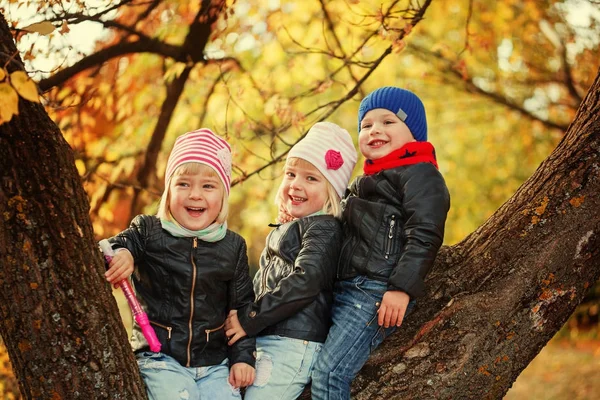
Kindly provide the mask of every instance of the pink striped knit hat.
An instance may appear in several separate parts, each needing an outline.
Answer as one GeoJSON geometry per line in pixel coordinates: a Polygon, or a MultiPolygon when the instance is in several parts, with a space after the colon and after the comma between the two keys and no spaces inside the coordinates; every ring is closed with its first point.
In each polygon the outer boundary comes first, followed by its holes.
{"type": "Polygon", "coordinates": [[[194,162],[206,165],[214,169],[224,185],[229,195],[230,188],[232,163],[231,150],[230,145],[223,139],[214,134],[211,130],[204,128],[198,130],[186,133],[177,138],[168,159],[165,176],[165,187],[168,187],[170,177],[179,166],[186,163],[194,162]]]}
{"type": "Polygon", "coordinates": [[[357,153],[350,135],[347,131],[334,123],[326,122],[319,122],[312,126],[305,137],[292,147],[288,154],[288,159],[293,157],[303,159],[309,162],[319,170],[334,188],[341,199],[344,194],[357,160],[357,153]]]}

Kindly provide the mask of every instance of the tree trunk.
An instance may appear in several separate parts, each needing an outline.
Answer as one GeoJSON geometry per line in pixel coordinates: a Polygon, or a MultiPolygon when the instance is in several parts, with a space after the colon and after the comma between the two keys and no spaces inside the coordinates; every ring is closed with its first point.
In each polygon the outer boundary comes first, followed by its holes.
{"type": "MultiPolygon", "coordinates": [[[[522,370],[564,323],[600,273],[599,222],[600,151],[600,82],[598,76],[562,142],[532,177],[485,224],[458,245],[443,248],[428,281],[431,290],[399,332],[387,339],[361,372],[353,387],[355,398],[438,399],[501,399],[522,370]]],[[[88,213],[89,205],[74,165],[72,152],[41,106],[20,99],[19,115],[0,127],[0,214],[3,218],[0,227],[0,329],[25,398],[142,398],[146,396],[109,287],[104,281],[102,264],[96,249],[88,213]]],[[[16,50],[4,19],[0,14],[0,53],[3,65],[16,50]]],[[[15,62],[8,62],[8,69],[15,70],[15,62]]]]}
{"type": "Polygon", "coordinates": [[[458,245],[442,248],[435,265],[427,280],[430,290],[403,327],[377,350],[354,383],[353,392],[357,399],[387,398],[394,399],[501,399],[521,372],[561,327],[583,298],[586,290],[599,279],[600,270],[600,73],[587,94],[565,136],[555,150],[507,202],[478,229],[458,245]]]}
{"type": "MultiPolygon", "coordinates": [[[[140,399],[146,398],[145,390],[110,288],[103,277],[104,267],[95,243],[89,216],[89,204],[74,163],[73,153],[58,128],[49,118],[42,105],[19,99],[19,115],[0,126],[0,213],[2,220],[0,227],[0,330],[24,398],[49,399],[93,399],[97,398],[140,399]]],[[[23,67],[4,17],[0,13],[0,61],[11,72],[23,67]]]]}

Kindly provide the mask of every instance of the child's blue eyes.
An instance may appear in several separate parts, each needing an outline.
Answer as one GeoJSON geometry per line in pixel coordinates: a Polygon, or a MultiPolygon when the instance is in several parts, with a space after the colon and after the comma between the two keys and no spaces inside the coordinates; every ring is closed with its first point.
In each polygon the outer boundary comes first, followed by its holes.
{"type": "MultiPolygon", "coordinates": [[[[365,124],[361,126],[361,130],[366,129],[368,129],[372,127],[374,125],[370,123],[365,123],[365,124]]],[[[392,120],[385,120],[381,122],[385,125],[388,125],[396,123],[396,121],[392,120]]]]}
{"type": "MultiPolygon", "coordinates": [[[[292,172],[286,172],[285,175],[289,178],[291,179],[296,178],[296,174],[292,172]]],[[[318,178],[313,176],[309,176],[311,175],[305,177],[305,179],[309,181],[318,181],[318,178]]]]}

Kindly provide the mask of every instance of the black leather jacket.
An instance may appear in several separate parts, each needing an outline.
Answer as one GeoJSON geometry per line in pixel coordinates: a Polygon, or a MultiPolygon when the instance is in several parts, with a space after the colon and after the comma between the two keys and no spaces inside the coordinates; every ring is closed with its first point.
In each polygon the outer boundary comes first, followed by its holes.
{"type": "Polygon", "coordinates": [[[450,196],[443,177],[433,165],[428,163],[420,163],[386,170],[373,175],[358,177],[350,187],[350,192],[342,202],[344,227],[344,239],[338,269],[338,279],[348,279],[358,275],[365,275],[372,279],[387,282],[390,290],[400,290],[406,292],[411,298],[423,296],[425,290],[424,279],[432,266],[443,240],[445,221],[450,205],[450,196]]]}
{"type": "MultiPolygon", "coordinates": [[[[251,302],[254,297],[247,259],[246,243],[240,235],[228,230],[224,238],[216,242],[206,242],[190,237],[175,237],[162,228],[160,221],[156,216],[140,215],[133,220],[129,228],[109,240],[115,249],[127,248],[133,256],[136,268],[132,278],[137,297],[142,304],[162,345],[161,352],[173,356],[182,366],[193,367],[216,365],[229,356],[230,365],[240,362],[255,366],[255,339],[245,338],[228,347],[223,327],[229,310],[239,308],[251,302]]],[[[147,350],[148,345],[138,325],[134,324],[132,336],[130,341],[134,351],[147,350]]]]}
{"type": "Polygon", "coordinates": [[[333,285],[342,237],[341,223],[331,215],[318,215],[305,217],[276,227],[267,237],[266,246],[261,255],[260,268],[254,278],[254,288],[256,295],[256,302],[238,310],[239,321],[248,335],[279,335],[292,338],[320,342],[325,342],[331,322],[331,308],[333,297],[333,285]]]}

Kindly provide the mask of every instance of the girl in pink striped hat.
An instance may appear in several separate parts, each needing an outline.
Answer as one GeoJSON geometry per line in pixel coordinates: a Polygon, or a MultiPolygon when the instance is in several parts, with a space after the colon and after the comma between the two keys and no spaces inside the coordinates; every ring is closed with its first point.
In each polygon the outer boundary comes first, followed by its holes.
{"type": "Polygon", "coordinates": [[[161,343],[161,353],[151,352],[139,327],[134,323],[131,341],[150,399],[190,398],[241,399],[239,388],[250,384],[254,381],[255,343],[254,338],[244,338],[229,348],[224,330],[224,323],[229,311],[249,305],[254,298],[247,258],[246,243],[242,237],[227,229],[228,199],[231,175],[231,151],[228,143],[206,128],[178,136],[168,159],[165,176],[165,189],[156,216],[140,215],[133,220],[129,228],[109,240],[117,252],[105,276],[110,283],[116,283],[131,276],[137,294],[161,343]]]}
{"type": "Polygon", "coordinates": [[[255,383],[247,388],[244,398],[248,400],[281,399],[296,399],[310,380],[313,365],[327,336],[331,320],[330,312],[333,296],[333,286],[342,237],[340,220],[340,203],[357,160],[357,154],[349,132],[332,123],[321,122],[314,125],[303,139],[293,146],[288,155],[276,202],[280,210],[280,219],[268,236],[260,260],[260,269],[254,277],[255,302],[231,312],[226,324],[226,334],[230,339],[229,343],[234,346],[248,335],[257,339],[257,367],[255,383]]]}

